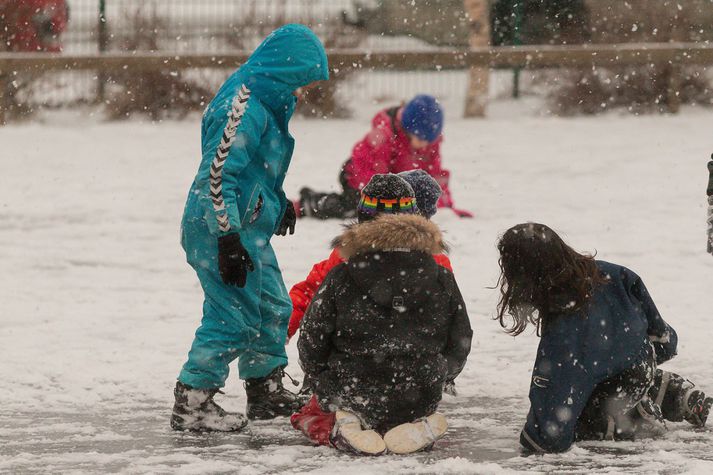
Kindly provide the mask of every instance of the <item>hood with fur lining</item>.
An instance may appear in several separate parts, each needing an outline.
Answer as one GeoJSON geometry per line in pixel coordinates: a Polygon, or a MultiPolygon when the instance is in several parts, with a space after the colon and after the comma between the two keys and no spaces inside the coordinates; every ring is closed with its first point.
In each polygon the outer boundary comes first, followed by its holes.
{"type": "Polygon", "coordinates": [[[350,226],[333,243],[347,263],[347,271],[358,288],[378,304],[401,313],[420,308],[425,300],[431,297],[434,288],[438,286],[439,268],[432,256],[446,251],[441,232],[437,225],[418,215],[388,215],[384,214],[373,220],[350,226]]]}
{"type": "Polygon", "coordinates": [[[393,215],[384,214],[373,220],[348,226],[344,232],[333,241],[332,246],[339,249],[340,254],[346,261],[358,254],[368,253],[378,251],[419,251],[431,254],[440,254],[448,250],[440,230],[436,224],[418,215],[397,214],[393,215]]]}

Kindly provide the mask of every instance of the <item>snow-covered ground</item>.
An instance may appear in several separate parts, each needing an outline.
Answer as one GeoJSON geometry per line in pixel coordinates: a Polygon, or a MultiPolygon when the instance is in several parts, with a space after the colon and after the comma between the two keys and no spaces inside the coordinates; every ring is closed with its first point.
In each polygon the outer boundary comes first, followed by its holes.
{"type": "MultiPolygon", "coordinates": [[[[711,473],[713,469],[713,433],[674,423],[665,438],[627,443],[584,443],[561,455],[519,457],[518,434],[528,408],[527,394],[537,338],[529,332],[513,340],[492,319],[496,301],[497,260],[495,243],[499,233],[516,223],[533,219],[554,226],[576,249],[597,251],[600,258],[627,265],[642,275],[664,316],[680,332],[680,355],[667,366],[713,392],[712,258],[705,253],[705,163],[710,153],[713,113],[690,109],[679,116],[640,117],[608,115],[597,118],[561,119],[537,116],[511,104],[484,120],[448,119],[444,152],[457,204],[476,213],[474,220],[461,220],[444,210],[436,216],[452,247],[452,261],[476,332],[472,353],[458,384],[460,395],[445,398],[442,408],[451,421],[451,432],[433,451],[409,457],[356,458],[310,445],[282,419],[253,425],[248,435],[198,435],[173,433],[168,425],[174,383],[200,318],[202,295],[195,275],[185,261],[177,239],[184,198],[198,164],[199,119],[164,123],[102,123],[75,116],[53,117],[45,123],[0,128],[0,401],[0,472],[259,473],[314,471],[320,473],[457,473],[546,472],[711,473]]],[[[285,187],[293,197],[300,186],[335,187],[337,170],[355,140],[366,131],[369,109],[350,121],[293,121],[297,147],[285,187]]],[[[273,239],[288,286],[303,278],[314,262],[327,257],[329,239],[339,231],[340,223],[302,220],[294,236],[273,239]]],[[[244,410],[245,396],[234,374],[219,400],[227,409],[244,410]]],[[[291,375],[301,377],[294,341],[289,347],[291,375]]]]}

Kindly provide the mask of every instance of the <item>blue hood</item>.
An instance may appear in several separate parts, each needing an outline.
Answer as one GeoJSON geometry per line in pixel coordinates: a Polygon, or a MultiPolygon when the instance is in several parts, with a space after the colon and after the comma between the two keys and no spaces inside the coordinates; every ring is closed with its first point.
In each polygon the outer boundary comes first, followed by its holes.
{"type": "Polygon", "coordinates": [[[241,72],[247,76],[247,86],[260,101],[272,110],[276,115],[281,116],[283,111],[290,113],[296,100],[292,94],[297,88],[305,86],[315,81],[329,79],[327,56],[322,43],[309,28],[298,24],[287,24],[270,33],[236,74],[241,72]]]}

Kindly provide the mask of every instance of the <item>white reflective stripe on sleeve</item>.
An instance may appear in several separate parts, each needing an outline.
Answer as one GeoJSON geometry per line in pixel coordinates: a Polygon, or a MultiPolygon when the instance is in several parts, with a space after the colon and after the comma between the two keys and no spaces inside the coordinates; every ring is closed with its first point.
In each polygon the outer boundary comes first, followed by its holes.
{"type": "Polygon", "coordinates": [[[224,129],[222,137],[217,149],[215,157],[210,168],[210,193],[216,217],[220,231],[227,232],[231,229],[226,207],[224,202],[222,186],[222,171],[229,154],[230,148],[235,140],[236,135],[236,131],[241,122],[242,117],[247,107],[247,103],[250,97],[250,90],[243,84],[238,93],[233,100],[231,109],[228,115],[228,120],[224,129]]]}

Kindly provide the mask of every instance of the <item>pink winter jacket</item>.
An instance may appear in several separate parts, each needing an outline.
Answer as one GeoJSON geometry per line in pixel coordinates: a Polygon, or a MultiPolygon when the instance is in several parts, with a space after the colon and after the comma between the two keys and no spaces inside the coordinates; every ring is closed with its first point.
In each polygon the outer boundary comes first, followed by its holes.
{"type": "Polygon", "coordinates": [[[434,142],[422,149],[415,150],[411,147],[409,138],[401,126],[401,108],[397,113],[393,121],[387,109],[379,112],[372,120],[372,130],[359,142],[354,146],[351,157],[345,166],[345,175],[350,187],[360,191],[369,181],[374,174],[395,173],[415,169],[422,169],[428,172],[441,186],[443,193],[438,203],[438,207],[453,207],[453,203],[448,185],[450,173],[441,167],[440,145],[443,139],[442,135],[434,142]]]}

